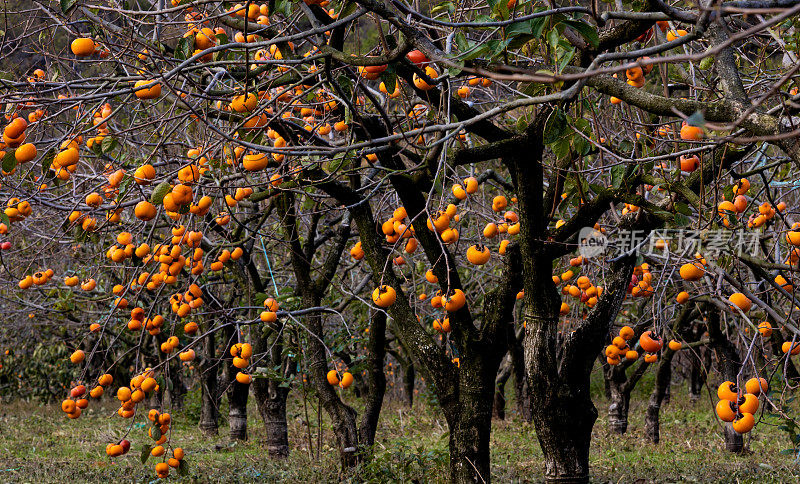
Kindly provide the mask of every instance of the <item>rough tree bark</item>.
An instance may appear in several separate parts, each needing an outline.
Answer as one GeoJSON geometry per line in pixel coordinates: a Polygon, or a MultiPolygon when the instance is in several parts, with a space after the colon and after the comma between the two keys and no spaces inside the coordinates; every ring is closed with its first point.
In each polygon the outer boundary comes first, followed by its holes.
{"type": "Polygon", "coordinates": [[[268,365],[273,368],[281,368],[282,380],[262,378],[256,378],[253,382],[253,391],[259,413],[265,425],[265,437],[268,455],[274,458],[285,458],[289,456],[290,451],[288,439],[288,429],[286,413],[287,403],[290,387],[286,382],[291,378],[295,366],[292,361],[283,357],[283,339],[286,333],[282,328],[273,329],[265,326],[260,333],[256,335],[254,345],[254,353],[263,353],[268,352],[268,365]]]}
{"type": "Polygon", "coordinates": [[[511,357],[512,367],[514,382],[515,402],[517,410],[524,422],[532,423],[532,413],[530,393],[525,375],[525,371],[524,348],[522,343],[524,336],[524,328],[520,328],[512,332],[513,336],[510,340],[509,352],[511,357]]]}
{"type": "Polygon", "coordinates": [[[622,435],[627,431],[630,401],[631,392],[640,379],[649,365],[641,359],[640,363],[630,376],[627,373],[627,369],[632,366],[632,362],[624,362],[615,366],[609,366],[606,372],[606,380],[609,386],[610,394],[608,413],[608,418],[609,430],[613,433],[622,435]]]}
{"type": "Polygon", "coordinates": [[[374,444],[375,436],[386,387],[386,378],[383,368],[385,355],[386,331],[386,312],[376,311],[372,317],[367,348],[368,354],[367,359],[365,407],[358,431],[359,435],[359,444],[368,452],[374,444]]]}
{"type": "MultiPolygon", "coordinates": [[[[549,110],[541,109],[528,129],[525,156],[515,155],[504,159],[516,188],[521,220],[525,220],[519,235],[523,263],[524,305],[526,378],[531,392],[533,419],[544,457],[546,482],[587,482],[589,475],[588,457],[592,429],[597,417],[597,411],[591,400],[589,387],[591,370],[612,322],[625,296],[632,272],[635,257],[623,257],[613,264],[610,280],[596,306],[584,322],[564,340],[561,362],[558,358],[557,337],[561,299],[552,280],[552,262],[558,255],[557,251],[546,243],[550,213],[545,207],[542,134],[549,110]]],[[[550,189],[557,190],[555,180],[550,180],[550,189]]]]}

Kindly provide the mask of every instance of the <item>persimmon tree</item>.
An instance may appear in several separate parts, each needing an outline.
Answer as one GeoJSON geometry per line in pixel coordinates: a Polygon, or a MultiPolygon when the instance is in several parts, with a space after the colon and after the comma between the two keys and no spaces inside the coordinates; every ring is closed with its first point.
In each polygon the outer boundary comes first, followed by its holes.
{"type": "Polygon", "coordinates": [[[616,429],[623,431],[631,388],[652,363],[660,362],[647,423],[654,429],[674,353],[709,344],[725,379],[717,408],[730,450],[740,450],[762,399],[784,419],[783,396],[758,382],[790,377],[796,340],[792,274],[798,263],[793,187],[800,150],[796,123],[797,6],[778,1],[745,0],[700,5],[656,0],[617,4],[496,1],[417,6],[399,1],[139,2],[60,0],[9,11],[4,28],[3,73],[3,242],[5,296],[24,314],[34,308],[85,323],[70,359],[79,369],[61,408],[70,418],[112,388],[128,430],[105,450],[113,458],[128,451],[133,420],[149,418],[147,444],[159,478],[185,466],[179,443],[171,442],[169,407],[179,372],[194,371],[203,389],[201,429],[214,433],[220,394],[228,392],[232,438],[247,438],[246,406],[251,384],[267,428],[270,453],[286,456],[286,397],[298,378],[298,361],[333,423],[342,467],[349,472],[370,455],[385,390],[383,366],[387,330],[428,381],[449,427],[450,477],[453,482],[489,482],[491,417],[498,371],[508,352],[515,368],[517,396],[535,424],[548,482],[586,482],[589,477],[589,445],[597,414],[588,385],[600,354],[614,383],[616,429]],[[671,229],[701,242],[709,231],[728,235],[712,252],[646,236],[656,229],[671,229]],[[636,241],[616,251],[584,254],[589,229],[611,241],[636,241]],[[681,345],[684,327],[703,316],[709,339],[681,345]],[[367,405],[360,424],[346,391],[361,378],[367,405]],[[756,236],[755,249],[742,252],[729,242],[739,232],[756,236]]]}

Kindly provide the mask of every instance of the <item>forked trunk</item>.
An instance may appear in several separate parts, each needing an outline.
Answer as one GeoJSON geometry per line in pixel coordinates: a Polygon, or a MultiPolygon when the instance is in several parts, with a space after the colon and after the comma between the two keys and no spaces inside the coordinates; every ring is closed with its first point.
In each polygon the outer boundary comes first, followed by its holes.
{"type": "MultiPolygon", "coordinates": [[[[338,447],[342,469],[345,470],[356,466],[360,459],[358,452],[359,441],[356,418],[358,413],[351,407],[343,402],[337,394],[337,389],[328,383],[326,376],[328,369],[328,365],[325,348],[320,339],[322,335],[322,317],[318,314],[312,314],[307,319],[307,327],[310,334],[306,341],[308,349],[306,355],[311,379],[321,400],[322,405],[330,417],[334,434],[338,443],[338,447]]],[[[310,307],[320,305],[320,300],[305,298],[303,303],[310,307]]]]}

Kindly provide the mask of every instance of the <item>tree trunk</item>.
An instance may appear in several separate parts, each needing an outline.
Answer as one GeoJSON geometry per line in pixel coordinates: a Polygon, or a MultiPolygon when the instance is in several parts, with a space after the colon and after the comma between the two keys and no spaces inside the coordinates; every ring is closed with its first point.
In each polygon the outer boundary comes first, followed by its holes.
{"type": "Polygon", "coordinates": [[[219,404],[218,375],[218,366],[214,360],[215,356],[215,338],[213,332],[209,332],[205,337],[204,346],[204,355],[199,366],[200,370],[201,398],[201,407],[199,423],[198,425],[202,433],[207,436],[216,436],[218,432],[219,404]]]}
{"type": "Polygon", "coordinates": [[[624,390],[624,383],[616,382],[610,379],[609,385],[611,396],[608,413],[608,421],[609,429],[612,433],[622,435],[627,431],[630,396],[630,392],[624,390]]]}
{"type": "MultiPolygon", "coordinates": [[[[287,402],[290,389],[284,382],[263,378],[256,378],[253,382],[253,391],[259,413],[265,425],[265,438],[269,457],[275,458],[285,458],[289,456],[288,427],[286,414],[287,402]]],[[[270,351],[269,358],[270,366],[284,368],[282,373],[285,378],[291,376],[294,365],[292,361],[283,361],[283,332],[273,332],[270,328],[265,327],[255,340],[254,353],[262,353],[270,351]],[[270,338],[271,334],[278,339],[271,342],[270,338]]]]}
{"type": "MultiPolygon", "coordinates": [[[[592,429],[598,414],[590,399],[577,395],[570,395],[566,393],[560,398],[548,398],[538,399],[534,404],[533,418],[544,457],[545,469],[545,483],[585,483],[589,481],[589,451],[592,429]]],[[[568,392],[571,390],[563,386],[562,391],[568,392]]]]}
{"type": "MultiPolygon", "coordinates": [[[[645,424],[644,429],[646,438],[655,444],[660,442],[660,409],[662,404],[666,404],[669,398],[672,375],[672,362],[677,352],[667,347],[662,354],[657,366],[654,387],[650,396],[645,416],[645,424]]],[[[682,335],[686,339],[692,339],[692,329],[689,325],[695,313],[693,306],[683,306],[672,326],[672,333],[682,335]]],[[[682,353],[692,355],[691,350],[682,353]]]]}
{"type": "Polygon", "coordinates": [[[505,385],[512,373],[512,367],[510,357],[504,359],[497,376],[495,380],[495,389],[493,407],[493,417],[501,420],[505,420],[505,408],[506,404],[505,391],[505,385]]]}
{"type": "Polygon", "coordinates": [[[461,391],[457,403],[450,406],[450,411],[446,413],[450,430],[449,446],[450,456],[450,475],[452,483],[489,483],[491,479],[490,470],[490,440],[494,383],[502,356],[498,357],[464,354],[458,375],[461,391]]]}
{"type": "Polygon", "coordinates": [[[402,366],[404,391],[405,398],[409,408],[413,407],[415,384],[415,370],[413,362],[407,357],[406,365],[402,366]]]}
{"type": "Polygon", "coordinates": [[[743,451],[744,443],[743,436],[734,430],[731,423],[725,423],[723,430],[724,439],[725,445],[725,450],[735,453],[739,453],[743,451]]]}
{"type": "MultiPolygon", "coordinates": [[[[227,375],[226,390],[229,408],[229,424],[230,434],[229,438],[232,440],[247,440],[247,404],[249,393],[249,385],[239,383],[236,379],[236,375],[240,370],[232,365],[232,360],[226,353],[226,371],[227,375]]],[[[238,342],[238,328],[234,325],[228,325],[225,332],[228,347],[238,342]]]]}
{"type": "Polygon", "coordinates": [[[386,388],[386,377],[383,369],[385,354],[386,328],[386,312],[376,311],[372,317],[368,343],[368,354],[367,358],[365,408],[359,429],[359,444],[366,449],[370,449],[374,444],[375,436],[386,388]]]}
{"type": "MultiPolygon", "coordinates": [[[[707,322],[709,337],[709,343],[715,352],[718,366],[723,378],[736,383],[736,378],[741,365],[740,357],[735,347],[721,330],[719,308],[710,305],[706,305],[707,315],[707,322]]],[[[725,444],[725,450],[737,453],[743,451],[743,436],[734,431],[731,424],[726,424],[723,433],[725,444]]]]}
{"type": "MultiPolygon", "coordinates": [[[[307,350],[306,355],[311,381],[314,385],[324,408],[330,417],[340,456],[340,462],[343,470],[354,467],[359,461],[358,446],[357,414],[355,410],[340,399],[336,392],[336,388],[329,384],[326,377],[328,370],[328,364],[324,344],[319,340],[322,336],[322,317],[318,314],[312,314],[307,317],[307,327],[310,333],[307,339],[307,350]]],[[[321,301],[317,298],[304,297],[303,302],[306,307],[312,307],[319,306],[321,301]]]]}
{"type": "Polygon", "coordinates": [[[509,349],[511,355],[513,378],[514,376],[514,388],[517,411],[523,420],[528,423],[532,423],[532,413],[530,393],[528,389],[525,373],[524,348],[522,347],[521,338],[515,338],[509,349]]]}
{"type": "Polygon", "coordinates": [[[235,372],[229,385],[227,393],[229,406],[229,418],[230,440],[247,440],[247,404],[250,385],[242,384],[235,380],[235,372]]]}
{"type": "Polygon", "coordinates": [[[644,430],[646,438],[653,443],[659,443],[660,439],[660,408],[665,399],[670,386],[672,371],[672,356],[674,353],[668,349],[660,360],[656,375],[654,387],[651,394],[645,416],[645,421],[644,430]]]}
{"type": "Polygon", "coordinates": [[[169,406],[172,411],[181,411],[184,407],[184,398],[187,392],[187,388],[182,377],[180,364],[173,369],[171,369],[170,379],[171,387],[168,392],[169,406]]]}

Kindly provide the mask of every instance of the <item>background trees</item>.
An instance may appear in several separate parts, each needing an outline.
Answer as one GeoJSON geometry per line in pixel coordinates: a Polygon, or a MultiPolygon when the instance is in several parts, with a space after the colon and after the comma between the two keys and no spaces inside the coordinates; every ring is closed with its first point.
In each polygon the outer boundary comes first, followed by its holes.
{"type": "MultiPolygon", "coordinates": [[[[779,2],[731,2],[703,6],[657,2],[612,5],[515,2],[417,4],[371,2],[140,2],[123,4],[61,0],[8,11],[3,40],[4,89],[2,271],[9,338],[17,342],[31,327],[25,319],[48,322],[39,334],[60,342],[44,359],[62,385],[36,384],[40,396],[64,398],[63,411],[72,419],[103,393],[118,397],[123,425],[146,421],[159,477],[183,468],[180,445],[171,440],[169,410],[180,405],[187,381],[202,387],[201,431],[217,433],[221,397],[226,396],[231,438],[246,439],[250,386],[265,427],[270,455],[288,455],[286,401],[291,391],[310,387],[330,417],[344,473],[368,461],[383,402],[387,353],[402,366],[408,384],[419,371],[449,426],[450,480],[457,482],[489,482],[491,421],[498,373],[508,353],[522,415],[534,421],[548,481],[586,482],[591,438],[597,413],[590,391],[591,376],[600,355],[613,401],[613,432],[625,433],[630,392],[650,365],[658,368],[647,419],[649,439],[658,441],[658,411],[667,391],[675,353],[691,351],[695,366],[704,345],[713,352],[716,370],[737,387],[720,394],[727,449],[740,451],[755,402],[786,420],[784,392],[746,386],[751,377],[763,377],[777,389],[798,375],[789,358],[797,335],[793,275],[798,262],[795,181],[798,158],[795,24],[799,7],[779,2]],[[592,255],[582,252],[589,227],[612,242],[612,248],[592,255]],[[348,393],[364,401],[357,411],[348,393]]],[[[124,446],[111,441],[107,453],[114,458],[124,446]]]]}

